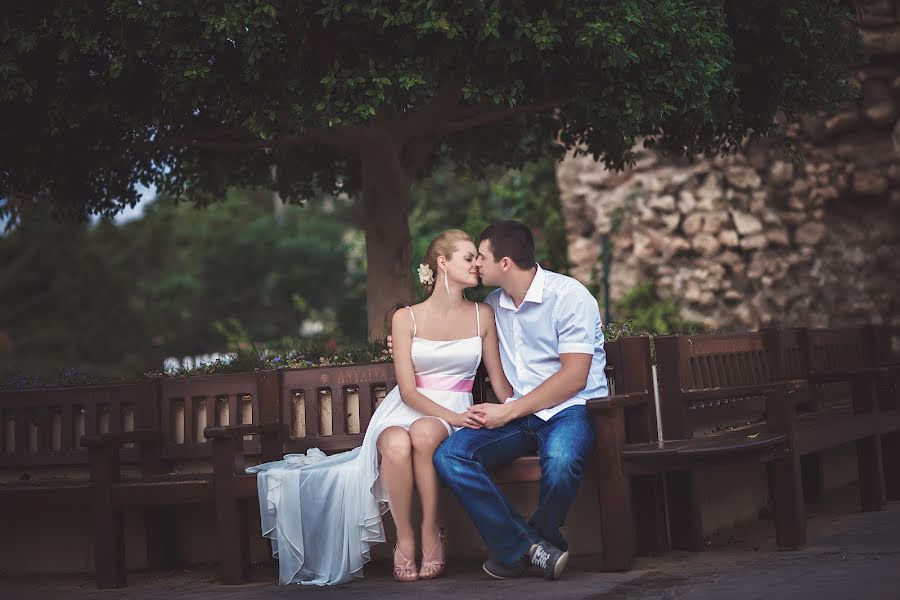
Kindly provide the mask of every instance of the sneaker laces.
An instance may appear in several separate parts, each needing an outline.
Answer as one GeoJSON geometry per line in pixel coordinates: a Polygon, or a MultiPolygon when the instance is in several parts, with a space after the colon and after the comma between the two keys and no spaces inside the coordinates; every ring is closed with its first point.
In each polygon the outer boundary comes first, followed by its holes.
{"type": "Polygon", "coordinates": [[[546,568],[547,562],[551,557],[551,554],[541,546],[539,544],[535,549],[534,555],[532,558],[532,562],[537,566],[541,568],[546,568]]]}

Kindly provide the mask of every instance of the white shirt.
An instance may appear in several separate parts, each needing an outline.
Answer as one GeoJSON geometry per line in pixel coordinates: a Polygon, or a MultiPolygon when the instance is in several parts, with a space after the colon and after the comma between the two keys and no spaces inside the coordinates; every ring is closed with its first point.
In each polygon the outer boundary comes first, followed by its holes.
{"type": "Polygon", "coordinates": [[[501,361],[505,373],[513,389],[513,397],[506,401],[513,401],[531,392],[561,368],[560,354],[571,353],[593,354],[593,357],[586,387],[572,398],[567,399],[552,407],[535,412],[537,416],[545,421],[569,406],[584,405],[587,399],[608,396],[607,380],[604,371],[606,363],[603,334],[597,302],[587,289],[573,278],[545,270],[537,265],[537,271],[521,305],[517,308],[509,295],[501,289],[494,290],[485,300],[494,310],[498,332],[501,361]]]}

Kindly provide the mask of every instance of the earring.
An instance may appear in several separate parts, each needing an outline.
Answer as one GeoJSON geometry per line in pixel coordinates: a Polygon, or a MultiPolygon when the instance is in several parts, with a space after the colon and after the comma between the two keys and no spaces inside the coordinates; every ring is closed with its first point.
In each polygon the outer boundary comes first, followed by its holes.
{"type": "Polygon", "coordinates": [[[448,277],[446,269],[444,269],[444,278],[445,288],[449,297],[450,292],[449,287],[448,277]]]}

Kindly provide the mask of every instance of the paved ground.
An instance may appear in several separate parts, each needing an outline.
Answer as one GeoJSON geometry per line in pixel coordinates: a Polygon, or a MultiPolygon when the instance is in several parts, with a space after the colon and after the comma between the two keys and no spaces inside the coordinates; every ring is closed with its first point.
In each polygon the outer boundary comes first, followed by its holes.
{"type": "Polygon", "coordinates": [[[224,600],[243,600],[292,597],[297,594],[311,594],[322,600],[376,598],[408,599],[419,598],[494,598],[611,599],[630,598],[653,599],[746,599],[767,598],[866,599],[900,599],[900,502],[891,503],[887,511],[875,513],[852,513],[853,497],[845,493],[834,498],[809,519],[810,545],[797,552],[778,552],[772,548],[772,522],[762,521],[721,533],[709,541],[709,550],[702,553],[672,553],[663,557],[639,559],[634,570],[624,574],[606,574],[591,570],[597,557],[586,556],[574,557],[562,581],[547,582],[536,576],[500,583],[483,577],[476,562],[452,562],[446,575],[434,581],[398,585],[390,579],[388,564],[371,564],[365,580],[332,588],[277,587],[271,568],[260,568],[253,583],[242,586],[218,586],[214,571],[206,568],[162,574],[131,573],[128,587],[120,590],[97,590],[89,577],[1,577],[0,598],[35,600],[48,596],[52,598],[106,600],[130,598],[141,600],[199,599],[212,596],[224,600]]]}

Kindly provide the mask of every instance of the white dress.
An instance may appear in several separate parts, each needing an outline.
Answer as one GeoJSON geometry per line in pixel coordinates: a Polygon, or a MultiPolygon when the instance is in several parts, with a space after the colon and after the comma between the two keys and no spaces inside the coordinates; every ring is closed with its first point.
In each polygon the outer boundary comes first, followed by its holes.
{"type": "MultiPolygon", "coordinates": [[[[363,577],[363,566],[370,558],[370,546],[385,541],[382,516],[388,509],[387,497],[379,479],[379,459],[376,444],[379,434],[388,427],[399,426],[408,429],[415,421],[426,416],[403,402],[397,386],[384,398],[372,416],[361,447],[328,457],[316,447],[304,454],[288,454],[282,460],[248,468],[246,472],[257,473],[262,535],[272,540],[273,556],[279,560],[279,583],[334,585],[363,577]]],[[[478,307],[476,303],[476,335],[458,340],[436,341],[416,337],[415,320],[411,352],[418,390],[435,402],[455,412],[464,412],[472,403],[472,383],[483,352],[478,307]]],[[[454,429],[445,420],[440,419],[452,434],[454,429]]]]}

